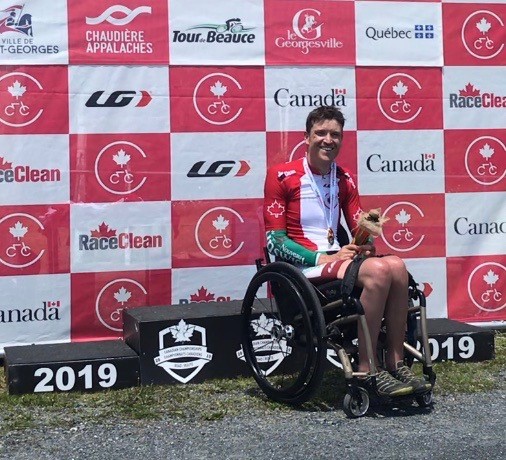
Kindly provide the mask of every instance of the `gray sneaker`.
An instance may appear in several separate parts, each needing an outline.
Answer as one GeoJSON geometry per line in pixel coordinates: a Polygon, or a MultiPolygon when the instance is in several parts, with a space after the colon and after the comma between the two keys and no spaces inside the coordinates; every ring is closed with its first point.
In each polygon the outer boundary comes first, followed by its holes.
{"type": "MultiPolygon", "coordinates": [[[[394,397],[403,396],[411,394],[414,392],[414,388],[410,385],[402,382],[393,377],[387,370],[382,370],[376,377],[376,387],[378,396],[394,397]]],[[[363,381],[366,385],[367,389],[372,389],[372,377],[368,377],[363,381]]]]}
{"type": "Polygon", "coordinates": [[[405,365],[402,365],[395,370],[390,372],[393,377],[397,380],[413,387],[415,393],[419,394],[428,392],[432,389],[432,385],[429,382],[422,378],[417,377],[409,367],[405,365]]]}

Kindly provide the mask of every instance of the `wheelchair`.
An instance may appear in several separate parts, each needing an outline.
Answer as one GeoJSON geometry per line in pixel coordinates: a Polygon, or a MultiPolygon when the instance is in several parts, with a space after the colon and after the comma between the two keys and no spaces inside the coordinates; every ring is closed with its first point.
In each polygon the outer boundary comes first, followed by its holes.
{"type": "MultiPolygon", "coordinates": [[[[345,414],[351,418],[361,417],[367,413],[370,403],[369,391],[360,384],[364,377],[370,377],[375,396],[380,397],[376,390],[376,369],[373,364],[375,356],[380,366],[384,363],[385,330],[383,325],[380,332],[377,350],[373,350],[360,297],[361,289],[353,285],[359,268],[359,261],[353,261],[343,280],[337,280],[318,286],[313,285],[297,267],[282,261],[271,262],[269,253],[264,247],[265,259],[256,259],[257,271],[249,283],[242,305],[242,345],[245,359],[258,385],[267,397],[275,401],[294,405],[298,405],[310,399],[321,386],[327,360],[343,369],[346,389],[342,405],[345,414]],[[367,373],[358,373],[357,323],[363,328],[371,371],[367,373]]],[[[426,298],[413,279],[409,274],[409,301],[406,307],[407,327],[404,345],[406,365],[411,366],[415,359],[422,363],[424,379],[434,387],[436,376],[433,371],[426,324],[426,298]],[[421,344],[417,350],[417,332],[420,328],[421,344]]],[[[424,393],[394,398],[414,400],[421,407],[431,407],[433,402],[433,395],[431,390],[424,393]]]]}

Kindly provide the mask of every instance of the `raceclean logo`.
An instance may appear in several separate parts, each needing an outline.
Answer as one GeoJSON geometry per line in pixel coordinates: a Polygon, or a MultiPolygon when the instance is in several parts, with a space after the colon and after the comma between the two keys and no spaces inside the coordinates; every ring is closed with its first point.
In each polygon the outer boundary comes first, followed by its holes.
{"type": "Polygon", "coordinates": [[[256,35],[249,32],[255,29],[254,27],[247,27],[243,25],[240,18],[232,18],[227,20],[222,24],[201,24],[188,28],[185,32],[178,30],[174,30],[172,40],[175,43],[255,43],[256,35]],[[202,32],[186,32],[192,30],[202,30],[202,32]]]}
{"type": "Polygon", "coordinates": [[[395,159],[391,160],[383,158],[381,154],[372,154],[367,158],[366,163],[367,169],[372,172],[385,172],[389,173],[408,172],[435,172],[435,162],[436,154],[432,153],[422,153],[416,160],[408,159],[395,159]]]}
{"type": "Polygon", "coordinates": [[[61,171],[58,169],[43,169],[33,168],[28,165],[21,165],[13,166],[12,162],[8,162],[4,157],[0,156],[0,183],[17,183],[40,182],[57,182],[61,181],[61,171]]]}
{"type": "Polygon", "coordinates": [[[60,300],[52,301],[43,301],[41,305],[32,307],[22,308],[6,308],[0,307],[0,323],[6,324],[15,323],[41,322],[52,321],[58,321],[61,319],[60,306],[60,300]]]}
{"type": "Polygon", "coordinates": [[[277,105],[281,107],[316,107],[324,105],[339,107],[346,107],[346,88],[331,88],[327,94],[309,94],[292,92],[289,88],[279,88],[274,94],[274,100],[277,105]]]}
{"type": "Polygon", "coordinates": [[[231,296],[217,296],[213,293],[209,291],[202,285],[195,294],[191,294],[189,299],[179,299],[179,304],[197,303],[218,302],[227,302],[231,300],[231,296]]]}
{"type": "Polygon", "coordinates": [[[482,92],[469,82],[466,86],[457,93],[449,93],[449,100],[450,108],[506,108],[506,96],[501,96],[491,92],[482,92]]]}
{"type": "Polygon", "coordinates": [[[95,230],[91,230],[90,235],[84,234],[78,234],[79,251],[108,250],[144,249],[155,248],[160,248],[163,244],[163,239],[161,235],[137,235],[132,232],[125,232],[117,233],[117,230],[112,229],[104,222],[95,230]]]}
{"type": "Polygon", "coordinates": [[[365,31],[366,37],[375,41],[389,39],[409,40],[414,39],[435,39],[434,28],[433,24],[416,24],[410,28],[396,28],[392,26],[385,28],[379,28],[372,26],[367,27],[365,31]]]}

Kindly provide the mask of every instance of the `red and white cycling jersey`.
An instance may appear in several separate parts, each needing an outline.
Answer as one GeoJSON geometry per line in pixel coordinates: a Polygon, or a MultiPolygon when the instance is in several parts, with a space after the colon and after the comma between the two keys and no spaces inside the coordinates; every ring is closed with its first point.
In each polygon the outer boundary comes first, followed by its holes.
{"type": "MultiPolygon", "coordinates": [[[[312,169],[314,182],[328,210],[323,209],[322,203],[312,184],[312,178],[305,172],[304,163],[308,161],[303,158],[294,161],[274,166],[267,171],[264,193],[264,218],[266,232],[278,230],[285,230],[289,238],[308,249],[314,251],[335,251],[341,249],[336,237],[333,245],[329,244],[328,237],[328,226],[326,217],[329,213],[330,201],[330,174],[322,175],[312,169]]],[[[356,185],[349,172],[338,166],[336,169],[338,197],[336,201],[336,209],[332,214],[332,228],[335,234],[342,212],[349,230],[354,233],[358,217],[362,211],[356,185]]]]}

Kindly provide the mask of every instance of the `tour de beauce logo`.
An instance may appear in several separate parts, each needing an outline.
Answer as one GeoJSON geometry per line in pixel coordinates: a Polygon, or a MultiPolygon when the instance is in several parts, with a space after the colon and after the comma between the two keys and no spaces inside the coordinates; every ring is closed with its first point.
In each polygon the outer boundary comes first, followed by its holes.
{"type": "Polygon", "coordinates": [[[86,47],[86,52],[93,54],[99,53],[114,54],[152,54],[154,47],[152,42],[146,41],[145,30],[133,30],[131,24],[139,15],[151,15],[153,9],[149,6],[142,6],[132,9],[118,4],[107,8],[97,16],[93,17],[86,17],[86,25],[91,27],[85,31],[86,47]],[[112,28],[103,30],[107,24],[112,28]],[[95,30],[94,26],[100,26],[100,29],[95,30]],[[120,28],[123,26],[129,26],[126,28],[120,28]]]}
{"type": "Polygon", "coordinates": [[[414,228],[419,226],[419,221],[425,217],[423,211],[416,204],[405,202],[400,203],[394,203],[385,210],[384,216],[390,218],[389,213],[393,214],[393,219],[390,220],[389,224],[382,234],[383,241],[392,249],[401,252],[406,252],[414,250],[423,242],[425,235],[414,228]]]}
{"type": "Polygon", "coordinates": [[[465,157],[465,166],[468,174],[472,180],[481,185],[490,186],[499,183],[506,175],[506,147],[504,143],[497,138],[489,136],[482,136],[472,142],[466,150],[465,157]]]}
{"type": "Polygon", "coordinates": [[[473,13],[468,16],[462,25],[461,36],[462,42],[467,52],[477,59],[485,60],[494,58],[500,54],[503,50],[505,45],[504,40],[504,23],[498,15],[490,11],[485,10],[481,10],[473,13]]]}
{"type": "Polygon", "coordinates": [[[378,89],[377,96],[377,101],[379,109],[386,118],[392,122],[401,124],[413,121],[421,113],[422,108],[417,100],[420,98],[419,93],[422,89],[421,85],[413,76],[403,73],[397,73],[389,76],[383,80],[378,89]]]}
{"type": "Polygon", "coordinates": [[[347,89],[342,87],[331,88],[324,94],[299,92],[297,89],[291,90],[288,88],[284,87],[276,90],[273,97],[276,104],[281,107],[309,107],[307,108],[323,106],[346,107],[346,101],[347,89]]]}
{"type": "Polygon", "coordinates": [[[0,77],[0,122],[10,127],[19,128],[27,126],[38,120],[42,114],[44,110],[38,97],[43,91],[43,88],[39,81],[30,75],[22,72],[13,72],[0,77]]]}
{"type": "Polygon", "coordinates": [[[145,301],[147,295],[147,291],[143,285],[137,281],[129,278],[122,278],[112,280],[103,287],[97,296],[95,303],[95,312],[101,324],[112,331],[119,332],[123,331],[122,312],[126,307],[134,307],[145,301]]]}
{"type": "Polygon", "coordinates": [[[255,42],[256,36],[252,31],[255,27],[246,26],[242,24],[241,18],[230,18],[223,23],[217,24],[200,24],[188,28],[184,31],[178,30],[172,30],[172,41],[175,43],[221,43],[225,44],[234,43],[251,44],[255,42]]]}
{"type": "MultiPolygon", "coordinates": [[[[121,195],[126,195],[131,194],[137,191],[143,186],[147,179],[146,175],[134,170],[132,162],[139,167],[142,160],[147,158],[146,153],[137,145],[131,142],[125,141],[117,141],[107,144],[99,153],[95,161],[94,170],[96,178],[101,187],[112,194],[121,195]]],[[[137,169],[142,171],[142,167],[137,169]]]]}
{"type": "Polygon", "coordinates": [[[506,267],[496,262],[487,262],[481,264],[474,268],[468,279],[467,285],[467,289],[469,297],[475,306],[483,312],[493,313],[504,309],[506,305],[504,294],[506,283],[506,267]]]}
{"type": "Polygon", "coordinates": [[[61,171],[56,168],[51,169],[43,168],[41,169],[32,167],[29,165],[13,165],[13,163],[8,161],[5,157],[0,156],[0,183],[12,184],[13,183],[24,183],[47,182],[61,182],[61,171]]]}
{"type": "Polygon", "coordinates": [[[179,304],[197,303],[220,302],[227,302],[231,301],[231,296],[216,296],[216,294],[208,291],[206,287],[201,286],[195,294],[191,294],[189,299],[185,298],[179,300],[179,304]]]}
{"type": "Polygon", "coordinates": [[[152,98],[148,90],[117,90],[107,93],[103,89],[92,93],[91,95],[84,105],[87,107],[95,107],[118,108],[127,106],[144,107],[148,105],[151,102],[152,98]]]}
{"type": "Polygon", "coordinates": [[[403,40],[420,39],[428,39],[430,40],[435,38],[434,28],[434,24],[414,24],[413,27],[403,29],[394,27],[393,26],[381,29],[373,26],[370,26],[365,29],[365,33],[366,37],[375,41],[393,39],[403,40]]]}
{"type": "Polygon", "coordinates": [[[61,320],[62,316],[60,308],[61,304],[61,300],[46,300],[36,305],[25,307],[2,307],[0,310],[0,324],[25,323],[33,323],[51,321],[57,321],[61,320]]]}
{"type": "Polygon", "coordinates": [[[450,108],[461,108],[465,109],[470,108],[481,108],[485,109],[494,108],[506,108],[506,96],[498,95],[493,92],[483,92],[477,88],[470,82],[465,85],[464,89],[459,89],[458,93],[454,92],[449,94],[449,104],[450,108]]]}
{"type": "Polygon", "coordinates": [[[0,54],[9,54],[13,55],[28,54],[56,54],[60,51],[58,45],[50,44],[34,43],[34,37],[32,21],[32,14],[25,11],[25,4],[16,4],[0,11],[0,54]]]}
{"type": "Polygon", "coordinates": [[[107,223],[102,222],[97,229],[91,230],[89,234],[78,234],[78,249],[81,251],[91,251],[98,250],[103,251],[107,250],[112,251],[119,250],[161,248],[163,245],[163,239],[162,235],[137,235],[132,232],[122,232],[118,233],[116,229],[111,229],[107,223]]]}
{"type": "MultiPolygon", "coordinates": [[[[278,319],[268,317],[263,312],[259,318],[250,322],[251,332],[255,334],[255,338],[252,342],[252,347],[254,351],[256,362],[259,364],[261,372],[265,375],[269,375],[282,363],[284,359],[292,353],[292,348],[288,345],[287,338],[282,334],[275,333],[284,329],[283,325],[278,319]]],[[[245,362],[244,351],[242,347],[235,352],[237,357],[245,362]]]]}
{"type": "Polygon", "coordinates": [[[188,323],[182,318],[178,324],[164,329],[159,332],[159,355],[154,358],[155,365],[162,367],[168,374],[181,383],[186,383],[193,379],[202,369],[204,366],[212,360],[214,354],[207,352],[206,333],[206,329],[200,326],[188,323]]]}

